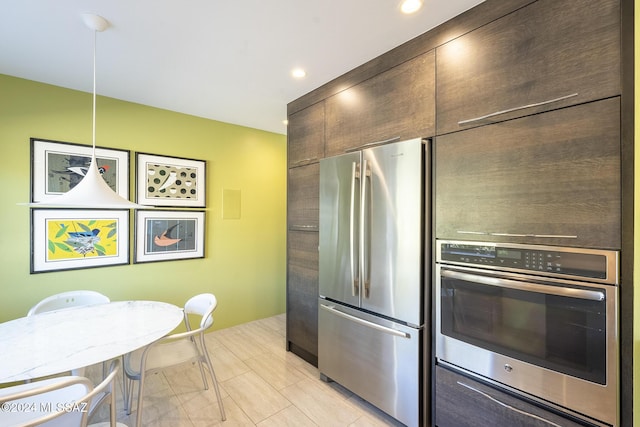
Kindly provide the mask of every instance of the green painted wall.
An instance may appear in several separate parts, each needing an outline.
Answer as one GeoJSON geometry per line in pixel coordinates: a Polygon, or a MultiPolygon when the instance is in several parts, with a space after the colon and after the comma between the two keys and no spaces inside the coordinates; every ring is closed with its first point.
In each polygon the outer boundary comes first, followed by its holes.
{"type": "Polygon", "coordinates": [[[76,289],[93,289],[108,295],[112,300],[145,299],[159,300],[181,305],[192,295],[203,292],[214,292],[219,300],[215,328],[221,328],[285,312],[286,243],[286,136],[102,97],[97,99],[97,146],[131,150],[131,194],[133,194],[135,151],[207,160],[207,193],[205,258],[35,274],[30,274],[30,208],[16,205],[30,200],[30,137],[78,143],[91,144],[91,94],[0,75],[0,142],[3,166],[0,170],[3,200],[0,207],[0,322],[23,316],[34,303],[51,294],[76,289]],[[222,189],[241,190],[241,218],[234,220],[222,219],[222,189]]]}

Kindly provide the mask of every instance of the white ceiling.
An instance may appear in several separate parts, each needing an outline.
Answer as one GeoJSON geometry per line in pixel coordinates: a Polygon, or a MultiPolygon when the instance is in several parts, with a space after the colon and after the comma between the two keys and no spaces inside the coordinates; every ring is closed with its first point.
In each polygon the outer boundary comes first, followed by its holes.
{"type": "Polygon", "coordinates": [[[399,13],[399,0],[63,0],[0,0],[0,73],[87,92],[92,90],[93,33],[84,24],[80,14],[87,12],[101,15],[110,22],[111,28],[97,35],[97,93],[101,95],[197,116],[274,132],[285,134],[286,104],[306,93],[482,2],[482,0],[425,0],[425,5],[418,13],[409,16],[399,13]],[[290,77],[290,69],[297,66],[307,69],[307,77],[297,81],[290,77]]]}

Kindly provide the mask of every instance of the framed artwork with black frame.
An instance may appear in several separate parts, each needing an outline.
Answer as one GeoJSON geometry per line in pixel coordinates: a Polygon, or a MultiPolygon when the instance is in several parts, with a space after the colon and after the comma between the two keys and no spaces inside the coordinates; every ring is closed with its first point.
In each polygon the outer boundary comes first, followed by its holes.
{"type": "MultiPolygon", "coordinates": [[[[92,146],[73,143],[31,138],[31,202],[41,202],[50,197],[66,193],[81,181],[85,174],[91,161],[92,151],[92,146]]],[[[130,152],[127,150],[111,149],[96,147],[96,158],[97,166],[106,183],[118,194],[127,200],[129,196],[129,164],[130,152]]]]}
{"type": "Polygon", "coordinates": [[[135,251],[134,263],[191,259],[204,257],[205,221],[205,211],[191,211],[183,210],[179,211],[159,210],[136,210],[135,231],[135,251]]]}
{"type": "Polygon", "coordinates": [[[31,273],[35,273],[109,266],[129,264],[129,228],[130,210],[64,209],[45,209],[37,208],[31,210],[31,273]]]}
{"type": "Polygon", "coordinates": [[[155,206],[178,207],[206,207],[205,197],[206,171],[206,162],[202,160],[163,156],[144,153],[136,153],[136,200],[138,204],[155,206]]]}

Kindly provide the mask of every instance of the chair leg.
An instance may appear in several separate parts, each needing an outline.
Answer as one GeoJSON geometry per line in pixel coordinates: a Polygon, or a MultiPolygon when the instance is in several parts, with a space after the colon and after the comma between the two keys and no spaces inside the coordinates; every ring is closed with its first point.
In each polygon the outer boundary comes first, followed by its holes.
{"type": "Polygon", "coordinates": [[[123,400],[123,404],[125,412],[128,416],[129,413],[128,402],[128,396],[129,392],[128,387],[128,379],[125,372],[125,370],[123,367],[122,372],[122,384],[123,400]]]}
{"type": "Polygon", "coordinates": [[[137,410],[136,419],[136,427],[142,427],[142,415],[143,397],[145,374],[144,370],[142,370],[139,381],[138,392],[137,410]]]}
{"type": "Polygon", "coordinates": [[[110,427],[116,427],[116,416],[117,418],[116,409],[115,388],[113,384],[112,383],[110,394],[111,394],[110,399],[110,427]]]}
{"type": "Polygon", "coordinates": [[[199,359],[198,364],[203,382],[204,388],[206,390],[208,390],[208,384],[204,370],[202,361],[200,360],[199,359]]]}
{"type": "Polygon", "coordinates": [[[218,384],[217,378],[215,374],[211,360],[207,350],[205,346],[203,346],[203,351],[205,358],[212,380],[218,403],[221,413],[222,421],[226,421],[226,416],[221,397],[218,384]]]}
{"type": "Polygon", "coordinates": [[[130,415],[131,412],[133,387],[133,380],[129,379],[123,372],[123,402],[126,415],[130,415]]]}
{"type": "Polygon", "coordinates": [[[128,384],[127,388],[128,390],[125,405],[125,409],[126,415],[130,415],[131,414],[132,406],[132,400],[133,390],[134,386],[133,381],[128,379],[128,384]]]}
{"type": "MultiPolygon", "coordinates": [[[[132,411],[133,397],[135,389],[136,383],[140,384],[140,378],[134,379],[127,378],[127,392],[126,397],[124,402],[125,410],[126,415],[130,415],[132,411]]],[[[138,387],[138,392],[140,391],[140,387],[138,387]]]]}

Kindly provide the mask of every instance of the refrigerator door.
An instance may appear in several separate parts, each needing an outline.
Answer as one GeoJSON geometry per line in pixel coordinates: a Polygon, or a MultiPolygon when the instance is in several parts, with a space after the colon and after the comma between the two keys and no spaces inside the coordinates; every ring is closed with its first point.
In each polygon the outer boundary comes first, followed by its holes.
{"type": "Polygon", "coordinates": [[[418,426],[420,419],[420,359],[421,331],[347,307],[321,299],[319,299],[319,327],[318,346],[319,350],[318,367],[321,374],[335,381],[408,426],[418,426]]]}
{"type": "Polygon", "coordinates": [[[360,211],[359,207],[360,193],[360,151],[343,155],[320,160],[320,216],[319,239],[319,295],[355,306],[360,305],[359,255],[359,223],[360,211]]]}
{"type": "Polygon", "coordinates": [[[424,179],[423,160],[426,155],[421,138],[363,150],[363,171],[361,199],[361,254],[362,308],[417,326],[422,325],[422,302],[423,214],[424,198],[423,185],[424,179]]]}

